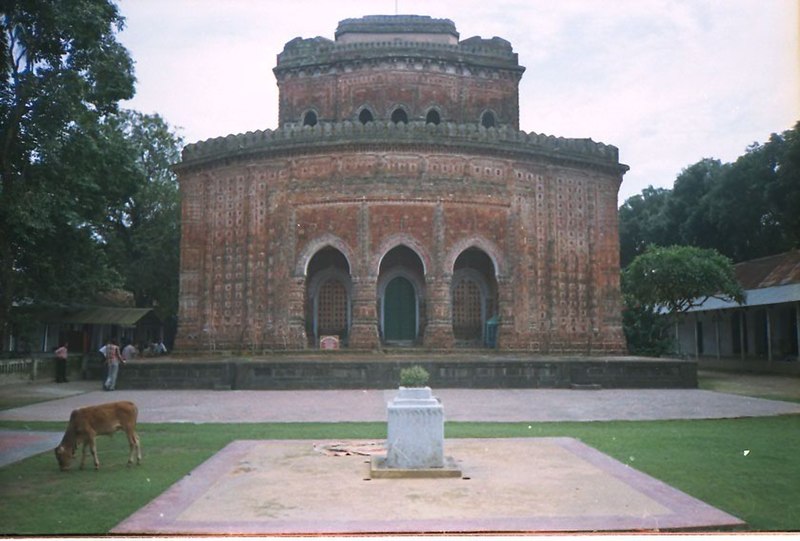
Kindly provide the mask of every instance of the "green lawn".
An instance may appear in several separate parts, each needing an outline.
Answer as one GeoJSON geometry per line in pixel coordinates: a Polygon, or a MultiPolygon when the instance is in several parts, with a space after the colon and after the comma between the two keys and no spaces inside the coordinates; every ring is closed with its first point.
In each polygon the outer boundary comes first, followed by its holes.
{"type": "MultiPolygon", "coordinates": [[[[529,437],[562,436],[575,437],[627,464],[742,519],[754,530],[800,530],[800,415],[769,418],[687,421],[566,423],[447,423],[445,437],[529,437]]],[[[0,469],[0,534],[103,534],[172,485],[228,443],[238,439],[379,439],[385,437],[385,423],[279,423],[269,424],[139,424],[144,454],[143,466],[126,468],[127,444],[124,437],[101,438],[98,444],[102,470],[59,472],[53,453],[45,453],[0,469]]],[[[3,422],[2,427],[62,431],[64,423],[3,422]]]]}

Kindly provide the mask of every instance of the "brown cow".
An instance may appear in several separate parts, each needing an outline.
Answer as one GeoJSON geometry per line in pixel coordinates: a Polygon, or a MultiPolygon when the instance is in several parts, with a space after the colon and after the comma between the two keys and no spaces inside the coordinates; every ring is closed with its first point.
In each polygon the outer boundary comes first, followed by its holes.
{"type": "Polygon", "coordinates": [[[95,469],[99,469],[99,463],[97,455],[95,439],[97,435],[112,435],[118,430],[124,430],[127,435],[130,447],[128,465],[132,465],[135,453],[137,460],[137,464],[141,464],[141,450],[139,438],[135,430],[139,408],[132,402],[128,401],[115,402],[81,408],[72,411],[67,429],[60,444],[54,451],[61,471],[67,471],[80,443],[83,445],[80,468],[83,469],[86,456],[86,448],[89,444],[94,461],[95,469]]]}

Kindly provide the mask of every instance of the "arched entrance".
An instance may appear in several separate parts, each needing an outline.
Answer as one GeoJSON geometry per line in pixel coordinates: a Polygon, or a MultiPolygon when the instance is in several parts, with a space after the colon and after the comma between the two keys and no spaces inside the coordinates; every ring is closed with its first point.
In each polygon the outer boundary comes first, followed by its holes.
{"type": "Polygon", "coordinates": [[[403,276],[397,276],[387,283],[384,296],[384,334],[386,342],[406,342],[415,340],[417,332],[417,312],[416,291],[411,281],[403,276]]]}
{"type": "Polygon", "coordinates": [[[453,333],[457,345],[473,347],[484,345],[486,322],[497,314],[497,283],[493,263],[487,254],[481,250],[473,247],[463,251],[455,261],[451,288],[453,333]]]}
{"type": "Polygon", "coordinates": [[[400,245],[387,252],[381,261],[378,284],[378,296],[380,320],[380,333],[384,343],[392,345],[406,346],[418,343],[421,337],[421,329],[425,327],[420,314],[424,314],[424,267],[418,254],[406,246],[400,245]]]}
{"type": "Polygon", "coordinates": [[[330,335],[338,336],[343,345],[347,344],[351,322],[352,281],[350,276],[349,265],[344,255],[337,249],[328,246],[318,251],[309,262],[306,283],[306,331],[311,346],[318,346],[320,337],[330,335]]]}

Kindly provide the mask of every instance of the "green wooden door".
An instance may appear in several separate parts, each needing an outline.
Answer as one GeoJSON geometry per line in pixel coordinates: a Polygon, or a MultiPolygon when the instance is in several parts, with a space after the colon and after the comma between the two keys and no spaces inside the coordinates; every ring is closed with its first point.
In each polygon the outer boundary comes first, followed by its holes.
{"type": "Polygon", "coordinates": [[[413,284],[404,277],[396,277],[387,284],[384,296],[384,338],[388,341],[407,341],[416,339],[416,296],[413,284]]]}

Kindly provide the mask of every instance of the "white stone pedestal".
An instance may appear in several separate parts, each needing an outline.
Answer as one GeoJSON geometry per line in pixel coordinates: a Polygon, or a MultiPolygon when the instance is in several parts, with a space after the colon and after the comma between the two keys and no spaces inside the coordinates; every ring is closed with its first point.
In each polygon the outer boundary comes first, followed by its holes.
{"type": "Polygon", "coordinates": [[[439,468],[444,467],[444,417],[442,404],[434,397],[429,387],[419,388],[400,387],[398,395],[388,405],[388,430],[386,467],[391,468],[414,469],[439,468]]]}
{"type": "Polygon", "coordinates": [[[372,455],[370,472],[371,478],[430,478],[461,477],[461,469],[453,458],[444,456],[444,417],[442,404],[433,396],[429,387],[419,388],[410,388],[400,387],[398,395],[387,406],[388,419],[387,456],[372,455]]]}

